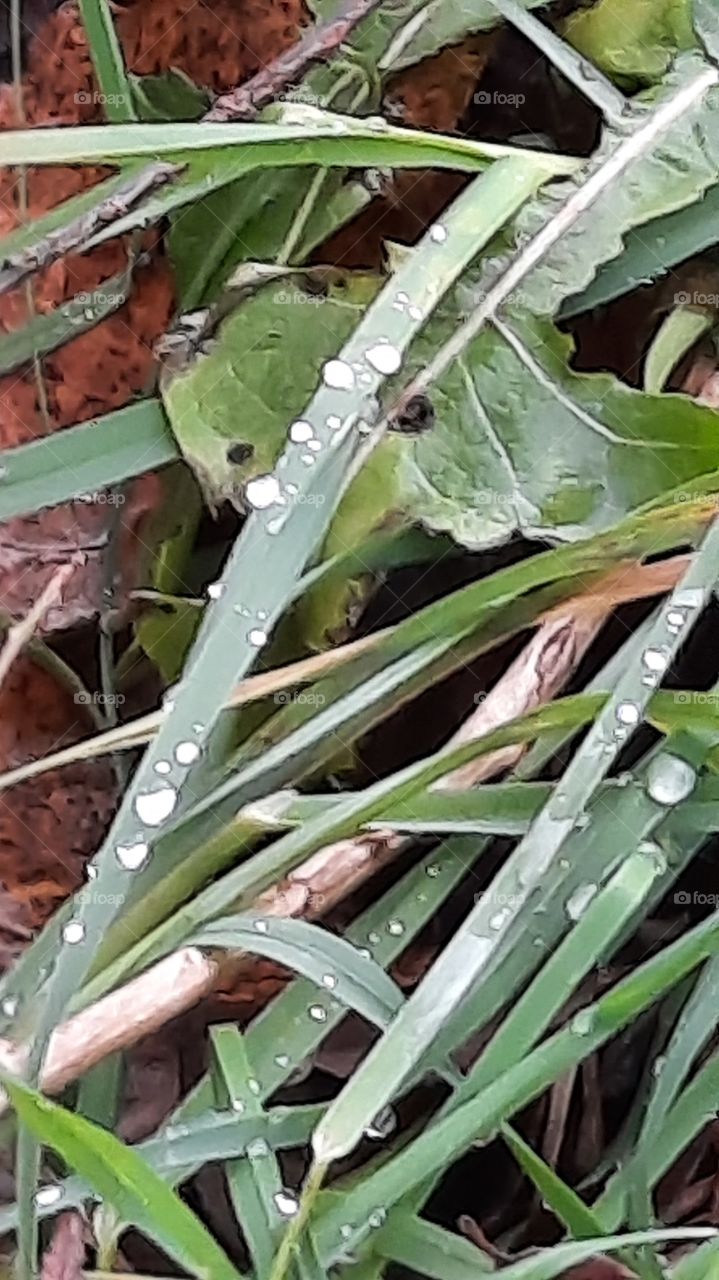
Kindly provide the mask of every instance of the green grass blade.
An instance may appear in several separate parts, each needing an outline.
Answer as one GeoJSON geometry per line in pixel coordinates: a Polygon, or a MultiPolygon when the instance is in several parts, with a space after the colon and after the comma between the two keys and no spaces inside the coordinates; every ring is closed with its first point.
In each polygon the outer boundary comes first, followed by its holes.
{"type": "Polygon", "coordinates": [[[464,1238],[433,1223],[406,1214],[393,1219],[391,1228],[382,1228],[373,1240],[373,1247],[384,1259],[398,1264],[412,1273],[418,1273],[434,1280],[477,1280],[478,1274],[494,1271],[494,1263],[480,1248],[464,1238]]]}
{"type": "Polygon", "coordinates": [[[204,928],[194,939],[196,945],[229,948],[267,957],[309,979],[332,1001],[354,1010],[374,1025],[385,1028],[403,1002],[401,990],[376,962],[361,955],[348,941],[306,921],[255,915],[219,918],[204,928]]]}
{"type": "Polygon", "coordinates": [[[86,1179],[93,1189],[113,1205],[124,1220],[137,1226],[164,1248],[170,1256],[204,1280],[238,1280],[239,1274],[202,1223],[136,1152],[125,1146],[112,1134],[52,1102],[16,1079],[3,1076],[3,1084],[22,1123],[28,1127],[39,1141],[51,1147],[86,1179]]]}
{"type": "Polygon", "coordinates": [[[107,120],[116,124],[132,122],[137,119],[132,91],[125,68],[123,56],[108,0],[79,0],[80,13],[87,35],[93,65],[101,93],[101,100],[107,120]]]}
{"type": "Polygon", "coordinates": [[[145,472],[165,465],[178,458],[178,452],[161,405],[158,401],[150,399],[13,449],[0,451],[0,519],[5,520],[17,515],[27,514],[87,494],[95,494],[145,472]]]}
{"type": "Polygon", "coordinates": [[[0,337],[0,375],[6,374],[37,357],[46,355],[81,334],[87,332],[122,306],[128,298],[131,285],[132,269],[131,264],[127,270],[104,282],[100,288],[90,293],[80,295],[46,313],[35,314],[27,324],[0,337]]]}

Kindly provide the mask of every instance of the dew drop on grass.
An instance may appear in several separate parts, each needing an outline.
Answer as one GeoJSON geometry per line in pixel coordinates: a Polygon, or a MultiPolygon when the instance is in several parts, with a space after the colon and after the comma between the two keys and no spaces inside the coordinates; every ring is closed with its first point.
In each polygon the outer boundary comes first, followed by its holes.
{"type": "Polygon", "coordinates": [[[664,806],[677,805],[691,794],[697,782],[697,774],[693,767],[686,761],[677,756],[664,752],[652,760],[647,771],[647,791],[651,799],[664,806]]]}
{"type": "Polygon", "coordinates": [[[208,597],[212,600],[216,600],[221,598],[227,588],[224,583],[219,581],[209,585],[207,591],[208,597]]]}
{"type": "Polygon", "coordinates": [[[134,806],[136,814],[142,823],[151,827],[160,826],[172,813],[177,803],[177,789],[169,785],[150,791],[141,793],[136,797],[134,806]]]}
{"type": "Polygon", "coordinates": [[[255,1096],[259,1096],[261,1092],[261,1084],[255,1077],[249,1078],[247,1083],[249,1091],[255,1096]]]}
{"type": "Polygon", "coordinates": [[[295,496],[299,491],[298,485],[292,482],[288,482],[286,486],[286,492],[291,496],[295,496]]]}
{"type": "Polygon", "coordinates": [[[62,929],[62,937],[64,942],[71,945],[80,943],[85,938],[85,926],[80,920],[69,920],[62,929]]]}
{"type": "Polygon", "coordinates": [[[247,1155],[251,1157],[262,1157],[269,1154],[270,1149],[265,1139],[261,1137],[259,1137],[252,1140],[247,1147],[247,1155]]]}
{"type": "Polygon", "coordinates": [[[395,1130],[397,1126],[397,1116],[393,1107],[387,1105],[375,1116],[364,1131],[364,1136],[370,1140],[379,1141],[386,1140],[395,1130]]]}
{"type": "Polygon", "coordinates": [[[308,442],[313,438],[314,432],[312,426],[308,421],[302,420],[297,420],[291,424],[289,431],[289,437],[292,442],[300,444],[308,442]]]}
{"type": "Polygon", "coordinates": [[[427,876],[431,878],[435,878],[439,876],[441,869],[438,864],[430,864],[426,869],[427,876]]]}
{"type": "Polygon", "coordinates": [[[342,420],[338,415],[330,414],[326,420],[326,424],[329,429],[335,431],[340,429],[342,425],[342,420]]]}
{"type": "Polygon", "coordinates": [[[267,641],[267,634],[263,629],[255,628],[248,633],[247,638],[251,645],[259,648],[265,645],[267,641]]]}
{"type": "Polygon", "coordinates": [[[232,1109],[235,1113],[240,1114],[244,1112],[245,1108],[245,1103],[242,1099],[238,1098],[232,1098],[231,1105],[232,1109]]]}
{"type": "Polygon", "coordinates": [[[378,372],[384,375],[391,375],[398,371],[402,363],[402,354],[390,341],[385,340],[377,343],[366,351],[366,361],[378,372]]]}
{"type": "Polygon", "coordinates": [[[181,765],[188,766],[196,762],[201,753],[200,748],[196,743],[186,740],[178,744],[174,753],[176,761],[181,765]]]}
{"type": "Polygon", "coordinates": [[[701,588],[681,588],[675,592],[672,601],[672,605],[684,609],[694,609],[702,607],[704,599],[704,595],[701,588]]]}
{"type": "Polygon", "coordinates": [[[274,1061],[277,1066],[282,1069],[287,1069],[290,1065],[290,1057],[286,1054],[279,1054],[275,1056],[274,1061]]]}
{"type": "Polygon", "coordinates": [[[15,996],[7,996],[2,1001],[0,1007],[4,1015],[9,1018],[13,1018],[17,1012],[18,1006],[18,998],[15,996]]]}
{"type": "Polygon", "coordinates": [[[436,243],[444,243],[447,238],[447,232],[445,227],[440,224],[434,224],[430,229],[430,239],[436,243]]]}
{"type": "Polygon", "coordinates": [[[677,609],[670,609],[667,613],[666,618],[667,628],[675,635],[679,633],[685,625],[687,620],[687,615],[685,611],[677,609]]]}
{"type": "Polygon", "coordinates": [[[500,911],[496,912],[489,920],[489,928],[495,931],[500,930],[511,914],[511,911],[509,907],[503,907],[500,911]]]}
{"type": "Polygon", "coordinates": [[[669,660],[667,654],[656,648],[649,647],[642,653],[642,663],[648,671],[654,674],[660,674],[666,671],[669,660]]]}
{"type": "Polygon", "coordinates": [[[589,1033],[592,1027],[593,1020],[593,1016],[590,1009],[582,1009],[575,1014],[570,1023],[571,1030],[576,1034],[581,1035],[585,1035],[589,1033]]]}
{"type": "Polygon", "coordinates": [[[284,1217],[290,1218],[296,1215],[299,1209],[299,1203],[297,1197],[291,1192],[284,1189],[274,1194],[273,1199],[276,1208],[280,1215],[284,1217]]]}
{"type": "Polygon", "coordinates": [[[254,478],[248,482],[245,488],[245,497],[248,504],[255,509],[265,509],[275,503],[280,493],[280,487],[276,477],[270,474],[265,474],[254,478]]]}
{"type": "Polygon", "coordinates": [[[60,1186],[49,1184],[38,1189],[35,1194],[34,1199],[35,1205],[40,1208],[55,1205],[62,1197],[62,1190],[60,1186]]]}
{"type": "Polygon", "coordinates": [[[343,1224],[340,1228],[340,1236],[344,1239],[348,1239],[352,1236],[353,1232],[353,1227],[349,1224],[343,1224]]]}
{"type": "Polygon", "coordinates": [[[405,927],[402,921],[398,919],[391,919],[388,923],[387,928],[390,935],[398,937],[404,935],[405,927]]]}
{"type": "Polygon", "coordinates": [[[155,763],[154,770],[158,775],[168,775],[171,771],[171,766],[169,761],[165,760],[160,760],[155,763]]]}
{"type": "Polygon", "coordinates": [[[262,918],[256,918],[253,922],[253,927],[256,932],[264,934],[268,933],[268,923],[266,919],[262,918]]]}
{"type": "Polygon", "coordinates": [[[147,843],[142,841],[137,841],[130,844],[121,844],[117,846],[115,852],[118,863],[124,869],[130,871],[137,870],[143,866],[149,855],[149,847],[147,843]]]}
{"type": "Polygon", "coordinates": [[[367,936],[369,944],[376,945],[380,940],[380,935],[375,931],[370,931],[367,936]]]}
{"type": "Polygon", "coordinates": [[[566,909],[567,915],[571,921],[578,921],[597,892],[597,885],[593,883],[588,883],[579,886],[572,894],[566,902],[566,909]]]}
{"type": "Polygon", "coordinates": [[[327,1011],[322,1005],[314,1004],[309,1007],[308,1014],[313,1021],[321,1023],[327,1021],[327,1011]]]}
{"type": "Polygon", "coordinates": [[[629,701],[624,701],[619,703],[616,709],[616,718],[620,724],[628,726],[634,726],[639,723],[641,716],[640,708],[636,703],[629,701]]]}
{"type": "Polygon", "coordinates": [[[304,465],[309,466],[313,466],[315,462],[315,459],[311,453],[306,453],[301,455],[301,460],[304,465]]]}
{"type": "Polygon", "coordinates": [[[367,959],[371,959],[371,952],[369,948],[365,947],[358,947],[357,950],[359,955],[367,959]]]}
{"type": "Polygon", "coordinates": [[[322,977],[322,982],[325,987],[329,989],[334,989],[337,985],[337,978],[335,974],[331,973],[325,973],[322,977]]]}
{"type": "Polygon", "coordinates": [[[326,362],[322,371],[322,377],[325,385],[331,388],[341,390],[351,390],[355,385],[356,378],[351,366],[341,359],[333,359],[326,362]]]}
{"type": "Polygon", "coordinates": [[[91,881],[97,879],[98,873],[98,867],[93,863],[87,863],[85,870],[86,880],[91,881]]]}
{"type": "Polygon", "coordinates": [[[378,1208],[371,1213],[368,1218],[368,1223],[371,1228],[376,1229],[382,1226],[386,1219],[386,1210],[383,1208],[378,1208]]]}

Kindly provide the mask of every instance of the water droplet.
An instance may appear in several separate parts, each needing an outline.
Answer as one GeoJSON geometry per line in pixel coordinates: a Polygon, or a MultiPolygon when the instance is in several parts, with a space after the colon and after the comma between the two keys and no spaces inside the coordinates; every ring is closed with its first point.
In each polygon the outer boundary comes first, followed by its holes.
{"type": "Polygon", "coordinates": [[[291,496],[295,496],[299,491],[299,486],[293,482],[289,482],[286,486],[286,492],[291,496]]]}
{"type": "Polygon", "coordinates": [[[197,722],[192,724],[192,731],[198,734],[204,732],[204,725],[197,722]]]}
{"type": "Polygon", "coordinates": [[[286,521],[288,515],[284,514],[284,515],[277,516],[269,520],[266,526],[267,531],[270,535],[274,535],[280,532],[286,521]]]}
{"type": "Polygon", "coordinates": [[[337,984],[337,976],[331,973],[327,973],[322,976],[322,984],[329,989],[334,989],[337,984]]]}
{"type": "Polygon", "coordinates": [[[143,824],[153,827],[161,825],[172,813],[177,803],[177,790],[171,786],[165,786],[152,791],[142,793],[136,797],[134,806],[138,817],[143,824]]]}
{"type": "Polygon", "coordinates": [[[286,1054],[279,1054],[275,1056],[274,1061],[277,1066],[282,1069],[287,1069],[290,1065],[290,1057],[286,1054]]]}
{"type": "Polygon", "coordinates": [[[369,1215],[368,1219],[368,1223],[371,1228],[376,1229],[382,1226],[386,1219],[386,1210],[383,1208],[378,1208],[369,1215]]]}
{"type": "Polygon", "coordinates": [[[340,429],[342,425],[342,420],[338,415],[330,414],[326,420],[326,424],[329,429],[335,431],[340,429]]]}
{"type": "Polygon", "coordinates": [[[301,460],[304,465],[309,466],[313,466],[315,462],[315,458],[313,457],[311,453],[306,453],[301,455],[301,460]]]}
{"type": "Polygon", "coordinates": [[[246,1151],[249,1157],[262,1157],[268,1155],[270,1150],[268,1144],[264,1138],[259,1137],[252,1140],[248,1144],[246,1151]]]}
{"type": "Polygon", "coordinates": [[[274,1204],[281,1216],[286,1217],[292,1217],[296,1215],[299,1209],[299,1203],[297,1197],[291,1192],[284,1189],[275,1193],[273,1197],[274,1204]]]}
{"type": "Polygon", "coordinates": [[[409,304],[410,299],[408,294],[403,291],[399,291],[396,295],[395,301],[402,306],[409,304]]]}
{"type": "Polygon", "coordinates": [[[576,922],[580,919],[589,904],[597,892],[597,885],[593,883],[588,883],[579,886],[572,894],[566,902],[566,911],[569,919],[576,922]]]}
{"type": "Polygon", "coordinates": [[[255,1096],[259,1096],[261,1092],[261,1084],[255,1077],[249,1078],[247,1083],[249,1091],[255,1096]]]}
{"type": "Polygon", "coordinates": [[[323,1006],[316,1004],[309,1006],[309,1015],[312,1020],[318,1022],[325,1022],[327,1019],[327,1011],[323,1006]]]}
{"type": "Polygon", "coordinates": [[[687,622],[687,615],[685,611],[677,609],[670,609],[667,613],[666,618],[667,628],[674,634],[678,634],[687,622]]]}
{"type": "Polygon", "coordinates": [[[636,725],[640,722],[641,714],[639,706],[635,703],[630,701],[624,701],[619,703],[616,709],[616,718],[622,725],[632,726],[636,725]]]}
{"type": "Polygon", "coordinates": [[[441,867],[437,864],[430,864],[426,869],[426,874],[431,878],[436,878],[440,873],[441,867]]]}
{"type": "Polygon", "coordinates": [[[688,762],[665,751],[651,761],[647,771],[647,792],[655,802],[664,806],[673,806],[687,798],[693,791],[697,781],[696,771],[688,762]]]}
{"type": "Polygon", "coordinates": [[[300,444],[305,443],[312,439],[314,434],[313,427],[308,421],[302,420],[298,420],[291,424],[289,431],[289,437],[292,442],[300,444]]]}
{"type": "Polygon", "coordinates": [[[62,929],[62,937],[65,942],[71,945],[77,944],[83,940],[85,936],[85,926],[80,920],[69,920],[62,929]]]}
{"type": "Polygon", "coordinates": [[[226,585],[223,582],[219,581],[209,585],[207,591],[208,597],[213,600],[219,599],[224,593],[226,589],[226,585]]]}
{"type": "Polygon", "coordinates": [[[408,313],[411,319],[417,322],[423,320],[423,312],[421,308],[412,304],[408,309],[408,313]]]}
{"type": "Polygon", "coordinates": [[[445,227],[440,224],[434,224],[430,229],[430,237],[433,242],[438,243],[444,243],[447,238],[447,232],[445,227]]]}
{"type": "Polygon", "coordinates": [[[0,1006],[4,1015],[9,1018],[13,1018],[17,1012],[18,1006],[18,1000],[17,996],[7,996],[2,1000],[2,1004],[0,1006]]]}
{"type": "Polygon", "coordinates": [[[245,497],[248,504],[255,509],[265,509],[274,504],[280,493],[280,487],[276,477],[270,474],[263,474],[249,481],[245,488],[245,497]]]}
{"type": "Polygon", "coordinates": [[[652,1067],[652,1073],[656,1078],[660,1075],[664,1067],[666,1060],[664,1056],[658,1056],[655,1060],[652,1067]]]}
{"type": "Polygon", "coordinates": [[[348,1239],[352,1236],[353,1232],[353,1227],[349,1224],[343,1224],[340,1228],[340,1234],[343,1239],[348,1239]]]}
{"type": "Polygon", "coordinates": [[[581,1010],[575,1014],[570,1023],[571,1030],[578,1035],[585,1035],[589,1033],[591,1029],[593,1021],[593,1015],[591,1009],[587,1008],[581,1010]]]}
{"type": "Polygon", "coordinates": [[[402,354],[391,342],[385,340],[379,342],[366,351],[366,361],[378,372],[384,375],[391,375],[398,371],[402,363],[402,354]]]}
{"type": "Polygon", "coordinates": [[[115,852],[118,863],[126,870],[133,871],[143,866],[149,855],[149,845],[141,840],[130,844],[122,844],[117,846],[115,852]]]}
{"type": "Polygon", "coordinates": [[[371,952],[369,948],[365,947],[358,947],[357,950],[359,955],[367,959],[371,959],[371,952]]]}
{"type": "Polygon", "coordinates": [[[669,660],[667,654],[660,650],[655,648],[647,648],[642,655],[642,661],[647,670],[654,673],[663,673],[667,668],[669,660]]]}
{"type": "Polygon", "coordinates": [[[86,878],[90,881],[97,879],[98,873],[97,865],[93,863],[87,863],[85,870],[86,878]]]}
{"type": "Polygon", "coordinates": [[[257,648],[264,646],[267,642],[267,634],[264,630],[257,628],[250,630],[247,637],[250,644],[257,648]]]}
{"type": "Polygon", "coordinates": [[[189,741],[183,741],[178,744],[174,753],[176,761],[181,765],[186,766],[190,765],[198,759],[201,753],[200,748],[196,743],[189,741]]]}
{"type": "Polygon", "coordinates": [[[380,941],[380,936],[378,932],[374,931],[370,931],[367,936],[368,940],[370,944],[375,945],[380,941]]]}
{"type": "Polygon", "coordinates": [[[581,812],[576,818],[574,824],[574,828],[581,831],[587,829],[591,823],[591,818],[589,814],[585,812],[581,812]]]}
{"type": "Polygon", "coordinates": [[[48,1185],[38,1188],[34,1196],[34,1200],[37,1207],[48,1207],[57,1203],[62,1197],[62,1188],[57,1185],[48,1184],[48,1185]]]}
{"type": "Polygon", "coordinates": [[[171,766],[169,761],[165,760],[160,760],[155,763],[154,770],[158,775],[168,775],[171,771],[171,766]]]}
{"type": "Polygon", "coordinates": [[[256,615],[259,621],[266,621],[268,617],[268,614],[266,610],[258,610],[256,615]]]}
{"type": "Polygon", "coordinates": [[[393,936],[402,936],[405,930],[403,922],[398,919],[391,919],[388,923],[387,928],[389,933],[393,936]]]}
{"type": "Polygon", "coordinates": [[[560,869],[564,870],[568,870],[571,865],[570,860],[566,858],[561,858],[559,861],[559,865],[560,869]]]}
{"type": "Polygon", "coordinates": [[[501,930],[502,927],[506,921],[511,915],[510,907],[506,906],[492,916],[489,920],[489,928],[495,931],[501,930]]]}
{"type": "Polygon", "coordinates": [[[322,377],[326,386],[340,390],[351,390],[355,385],[355,374],[350,366],[343,359],[332,359],[325,363],[322,372],[322,377]]]}
{"type": "Polygon", "coordinates": [[[242,1114],[245,1110],[245,1103],[242,1099],[238,1098],[233,1098],[231,1102],[231,1106],[233,1111],[238,1114],[242,1114]]]}
{"type": "Polygon", "coordinates": [[[253,927],[256,932],[264,934],[268,933],[268,923],[266,919],[262,918],[256,918],[253,922],[253,927]]]}
{"type": "Polygon", "coordinates": [[[364,1136],[371,1140],[384,1140],[390,1136],[395,1130],[397,1126],[397,1118],[396,1113],[391,1106],[385,1106],[373,1119],[364,1131],[364,1136]]]}
{"type": "Polygon", "coordinates": [[[702,607],[704,600],[704,594],[701,588],[682,588],[674,593],[671,603],[680,608],[693,609],[702,607]]]}

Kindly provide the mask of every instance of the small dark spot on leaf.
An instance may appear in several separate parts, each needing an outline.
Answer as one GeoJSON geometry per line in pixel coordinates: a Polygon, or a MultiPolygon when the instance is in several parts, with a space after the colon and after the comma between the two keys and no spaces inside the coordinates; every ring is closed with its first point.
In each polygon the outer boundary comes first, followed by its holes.
{"type": "Polygon", "coordinates": [[[248,442],[236,441],[229,446],[227,450],[227,461],[238,466],[249,460],[254,455],[254,446],[248,442]]]}
{"type": "Polygon", "coordinates": [[[403,409],[393,420],[390,429],[398,433],[414,435],[430,430],[434,424],[435,418],[435,412],[431,400],[425,395],[421,394],[412,397],[403,409]]]}

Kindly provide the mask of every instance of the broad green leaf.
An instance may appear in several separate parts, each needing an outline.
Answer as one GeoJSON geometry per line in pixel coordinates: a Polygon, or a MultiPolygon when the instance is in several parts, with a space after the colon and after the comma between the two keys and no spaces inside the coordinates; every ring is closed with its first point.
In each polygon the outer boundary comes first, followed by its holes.
{"type": "Polygon", "coordinates": [[[171,69],[160,74],[139,76],[130,74],[129,78],[139,119],[146,122],[159,121],[192,121],[200,118],[210,105],[210,97],[182,72],[176,69],[171,69]]]}
{"type": "Polygon", "coordinates": [[[576,49],[612,78],[623,81],[653,84],[665,74],[677,52],[692,48],[695,43],[690,0],[600,0],[591,9],[572,13],[563,23],[563,34],[576,49]]]}
{"type": "Polygon", "coordinates": [[[3,1084],[22,1123],[28,1127],[39,1141],[51,1147],[91,1185],[92,1189],[113,1205],[124,1220],[137,1226],[179,1263],[204,1280],[238,1280],[239,1274],[210,1233],[195,1215],[137,1153],[119,1141],[113,1134],[66,1110],[16,1079],[3,1075],[3,1084]]]}

